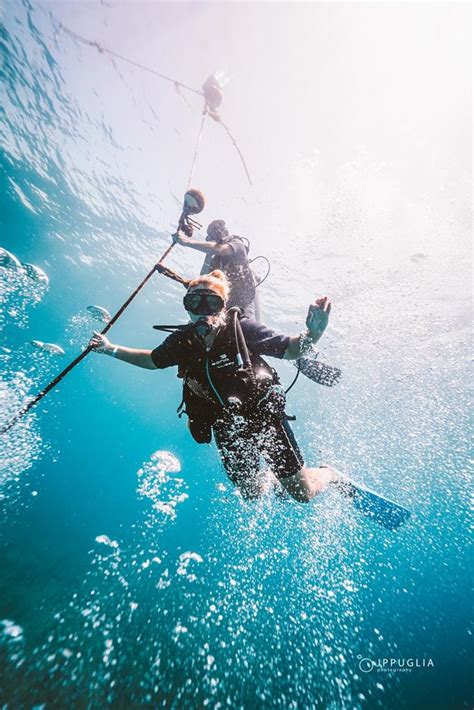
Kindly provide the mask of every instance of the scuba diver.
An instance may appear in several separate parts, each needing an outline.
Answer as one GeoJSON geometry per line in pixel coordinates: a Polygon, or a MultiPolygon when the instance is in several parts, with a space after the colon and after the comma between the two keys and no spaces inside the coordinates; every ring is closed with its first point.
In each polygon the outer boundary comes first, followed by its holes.
{"type": "Polygon", "coordinates": [[[180,231],[173,235],[174,242],[182,246],[191,248],[206,254],[200,275],[206,274],[214,270],[221,270],[226,276],[230,285],[230,291],[227,306],[231,308],[236,306],[242,309],[245,316],[251,318],[259,318],[258,298],[256,289],[257,283],[248,258],[248,244],[240,237],[229,233],[224,220],[217,219],[208,224],[205,242],[187,235],[180,231]]]}
{"type": "Polygon", "coordinates": [[[268,467],[286,491],[297,501],[307,502],[332,481],[338,482],[340,475],[329,467],[307,468],[285,415],[285,396],[276,373],[262,357],[267,356],[292,360],[298,358],[324,334],[332,307],[327,297],[321,298],[309,307],[306,323],[307,331],[292,337],[277,333],[263,324],[248,318],[240,318],[239,308],[226,309],[230,291],[228,280],[221,271],[216,270],[191,281],[183,302],[190,319],[189,325],[179,326],[154,350],[134,349],[110,343],[106,336],[95,333],[89,344],[96,351],[149,370],[178,366],[178,376],[183,378],[183,400],[192,436],[198,443],[210,443],[213,434],[227,475],[245,499],[258,497],[265,488],[265,474],[260,471],[260,456],[264,458],[268,467]]]}
{"type": "Polygon", "coordinates": [[[187,414],[190,432],[197,443],[210,443],[213,436],[228,477],[239,490],[244,499],[257,499],[268,487],[268,476],[260,467],[261,457],[283,490],[298,502],[307,502],[330,485],[352,501],[354,508],[389,530],[395,530],[408,520],[410,513],[407,509],[383,497],[328,466],[307,467],[289,424],[285,409],[285,394],[274,369],[269,366],[263,356],[292,360],[300,358],[320,339],[327,327],[331,306],[327,297],[319,298],[309,307],[306,319],[306,330],[296,337],[279,334],[260,322],[242,317],[239,307],[227,308],[230,289],[226,276],[219,269],[190,280],[183,303],[191,321],[186,325],[153,327],[171,333],[155,350],[130,348],[112,344],[104,334],[95,333],[89,344],[94,351],[108,355],[139,367],[152,370],[178,366],[178,377],[183,378],[183,401],[178,410],[187,414]]]}
{"type": "MultiPolygon", "coordinates": [[[[229,281],[230,291],[227,305],[228,309],[235,307],[240,308],[244,317],[262,321],[258,286],[267,278],[270,268],[268,260],[262,256],[254,258],[264,259],[268,265],[268,272],[263,279],[257,280],[248,257],[248,240],[230,234],[223,219],[217,219],[208,224],[206,241],[193,238],[194,225],[182,225],[172,237],[174,243],[205,253],[205,258],[201,271],[201,275],[217,269],[223,271],[229,281]]],[[[313,348],[308,348],[304,355],[294,360],[294,364],[298,371],[318,384],[331,387],[338,383],[341,377],[341,370],[318,360],[318,354],[313,348]]],[[[191,189],[185,194],[185,203],[190,210],[201,211],[204,207],[204,196],[199,190],[191,189]]],[[[160,266],[160,271],[188,287],[190,280],[179,276],[166,267],[160,266]]]]}

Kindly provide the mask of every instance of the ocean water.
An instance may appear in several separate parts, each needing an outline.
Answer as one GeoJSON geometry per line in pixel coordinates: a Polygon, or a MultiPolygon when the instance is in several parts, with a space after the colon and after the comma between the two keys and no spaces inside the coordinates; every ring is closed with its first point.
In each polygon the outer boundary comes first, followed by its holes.
{"type": "MultiPolygon", "coordinates": [[[[208,200],[203,222],[221,215],[271,261],[272,270],[261,291],[265,321],[288,334],[300,332],[308,303],[323,292],[332,297],[333,312],[320,357],[344,370],[341,384],[329,390],[301,377],[289,395],[288,411],[297,415],[294,430],[308,463],[328,462],[411,509],[411,520],[394,534],[363,518],[333,492],[303,506],[268,495],[253,503],[243,503],[226,478],[213,447],[196,445],[175,413],[182,392],[174,371],[144,371],[92,353],[1,441],[0,700],[7,708],[202,707],[223,708],[466,708],[471,706],[472,631],[470,627],[472,559],[469,553],[470,202],[469,6],[464,5],[287,4],[101,4],[35,3],[19,0],[2,9],[1,244],[17,261],[2,256],[2,409],[5,422],[82,350],[93,330],[103,327],[86,309],[93,304],[115,311],[165,250],[178,217],[200,121],[200,105],[196,98],[78,43],[62,32],[59,22],[196,87],[223,61],[234,75],[226,90],[224,109],[249,164],[254,185],[250,188],[228,137],[214,124],[206,126],[193,178],[208,200]],[[270,29],[276,45],[258,54],[262,22],[270,29]],[[60,345],[64,356],[31,345],[31,340],[60,345]],[[403,57],[391,30],[399,25],[404,31],[403,57]],[[287,58],[280,71],[272,71],[282,53],[287,58]]],[[[114,343],[151,348],[161,341],[152,324],[184,322],[181,287],[156,275],[109,333],[114,343]]],[[[167,263],[187,275],[198,271],[199,255],[176,247],[167,263]]],[[[295,375],[290,363],[276,363],[285,384],[295,375]]]]}

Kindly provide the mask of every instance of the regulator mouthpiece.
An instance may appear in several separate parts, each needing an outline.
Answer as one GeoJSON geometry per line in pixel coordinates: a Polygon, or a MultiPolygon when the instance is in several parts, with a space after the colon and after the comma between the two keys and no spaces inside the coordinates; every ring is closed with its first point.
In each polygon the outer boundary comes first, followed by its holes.
{"type": "Polygon", "coordinates": [[[195,332],[198,337],[203,338],[212,332],[212,328],[209,322],[204,318],[197,321],[194,325],[195,332]]]}

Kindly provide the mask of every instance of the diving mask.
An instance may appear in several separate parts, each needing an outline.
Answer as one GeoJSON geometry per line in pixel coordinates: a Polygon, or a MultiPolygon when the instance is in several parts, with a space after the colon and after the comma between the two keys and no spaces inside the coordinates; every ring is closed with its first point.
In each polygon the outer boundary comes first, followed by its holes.
{"type": "Polygon", "coordinates": [[[224,307],[224,301],[222,297],[213,291],[205,289],[186,294],[183,299],[184,308],[189,312],[195,315],[215,315],[221,312],[224,307]]]}

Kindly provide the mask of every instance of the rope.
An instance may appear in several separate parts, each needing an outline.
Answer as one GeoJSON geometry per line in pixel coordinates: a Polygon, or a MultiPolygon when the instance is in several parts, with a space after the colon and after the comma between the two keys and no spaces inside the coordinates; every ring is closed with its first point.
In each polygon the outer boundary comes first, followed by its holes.
{"type": "MultiPolygon", "coordinates": [[[[190,174],[187,185],[187,189],[189,189],[199,149],[204,126],[205,118],[207,114],[206,105],[204,108],[202,120],[193,156],[190,174]]],[[[171,278],[170,273],[174,273],[169,270],[165,270],[162,263],[174,247],[176,243],[174,241],[167,249],[162,256],[157,265],[159,272],[171,278]]],[[[190,222],[196,226],[200,227],[199,223],[190,218],[189,216],[185,218],[184,212],[179,221],[178,230],[182,228],[184,222],[190,222]]]]}
{"type": "Polygon", "coordinates": [[[198,153],[202,136],[205,120],[207,114],[206,105],[205,106],[202,115],[202,119],[198,136],[193,157],[192,161],[191,168],[187,184],[187,189],[189,189],[191,184],[198,153]]]}
{"type": "Polygon", "coordinates": [[[183,89],[199,95],[203,95],[202,91],[189,86],[175,79],[139,63],[101,45],[97,41],[89,40],[87,39],[69,29],[59,21],[59,27],[66,33],[78,41],[84,44],[92,47],[98,50],[101,54],[105,53],[140,69],[156,76],[171,83],[177,88],[183,89]]]}
{"type": "Polygon", "coordinates": [[[233,144],[241,160],[243,166],[250,185],[253,186],[252,180],[243,155],[239,147],[230,130],[217,114],[209,114],[224,128],[233,144]]]}
{"type": "Polygon", "coordinates": [[[74,32],[59,22],[59,28],[76,40],[81,43],[96,49],[102,54],[107,54],[155,76],[171,83],[178,89],[184,89],[200,96],[204,96],[205,102],[201,126],[188,184],[189,188],[193,173],[198,149],[202,133],[205,116],[208,115],[211,117],[224,128],[239,156],[250,185],[253,185],[250,174],[243,155],[236,141],[227,125],[222,120],[220,116],[215,109],[211,108],[207,103],[204,91],[197,89],[133,60],[122,55],[101,45],[95,40],[90,40],[74,32]]]}

